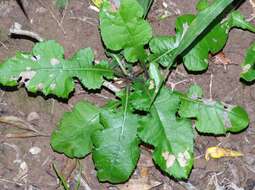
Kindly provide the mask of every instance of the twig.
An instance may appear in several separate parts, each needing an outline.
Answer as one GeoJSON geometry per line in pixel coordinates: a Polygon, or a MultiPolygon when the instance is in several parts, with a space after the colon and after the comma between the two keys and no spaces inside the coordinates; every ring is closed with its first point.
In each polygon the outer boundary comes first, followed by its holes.
{"type": "Polygon", "coordinates": [[[1,40],[0,43],[4,48],[8,50],[8,48],[1,40]]]}
{"type": "Polygon", "coordinates": [[[120,89],[111,83],[107,81],[106,80],[103,84],[103,86],[107,88],[113,92],[116,93],[120,91],[122,89],[120,89]]]}
{"type": "Polygon", "coordinates": [[[39,36],[41,35],[38,34],[27,30],[23,30],[22,27],[22,25],[16,22],[15,22],[10,29],[10,34],[21,35],[30,37],[37,40],[37,41],[42,42],[43,40],[43,38],[39,36]]]}
{"type": "MultiPolygon", "coordinates": [[[[11,27],[10,32],[11,34],[22,35],[30,37],[34,39],[35,39],[40,42],[44,41],[44,39],[38,34],[31,31],[29,31],[21,29],[22,27],[22,25],[18,23],[13,23],[15,24],[11,27]]],[[[106,80],[103,84],[103,86],[107,88],[113,92],[116,93],[120,91],[120,89],[111,83],[107,81],[106,80]]],[[[124,69],[126,73],[127,74],[128,74],[125,69],[124,69]]]]}
{"type": "Polygon", "coordinates": [[[14,184],[19,186],[23,186],[26,184],[22,183],[21,183],[14,181],[6,179],[0,178],[0,182],[2,182],[14,184]]]}
{"type": "Polygon", "coordinates": [[[97,25],[96,24],[88,20],[92,20],[93,22],[94,19],[89,17],[83,16],[85,17],[78,17],[72,16],[74,17],[70,17],[70,19],[76,20],[87,23],[93,26],[97,25]]]}
{"type": "Polygon", "coordinates": [[[62,25],[66,14],[67,8],[69,4],[70,3],[66,3],[65,7],[63,11],[63,15],[61,19],[60,24],[62,25]]]}
{"type": "Polygon", "coordinates": [[[51,115],[53,115],[55,106],[55,99],[52,99],[51,113],[51,115]]]}
{"type": "Polygon", "coordinates": [[[47,8],[41,0],[38,0],[39,3],[49,11],[52,17],[57,23],[59,27],[62,31],[65,36],[66,33],[64,29],[62,24],[57,18],[50,8],[47,8]]]}
{"type": "MultiPolygon", "coordinates": [[[[28,131],[31,131],[35,134],[33,135],[39,136],[43,136],[48,137],[49,135],[43,133],[34,128],[31,124],[17,117],[13,116],[1,116],[0,118],[0,122],[7,124],[12,125],[18,128],[28,131]]],[[[8,138],[11,138],[16,137],[10,134],[8,134],[8,138]]],[[[29,134],[30,136],[33,134],[29,134]]]]}
{"type": "Polygon", "coordinates": [[[212,100],[212,88],[213,78],[213,74],[211,74],[210,77],[209,92],[210,94],[210,100],[212,100]]]}
{"type": "Polygon", "coordinates": [[[174,90],[177,85],[191,81],[189,79],[185,79],[177,82],[170,82],[172,81],[168,82],[170,85],[172,90],[174,90]]]}

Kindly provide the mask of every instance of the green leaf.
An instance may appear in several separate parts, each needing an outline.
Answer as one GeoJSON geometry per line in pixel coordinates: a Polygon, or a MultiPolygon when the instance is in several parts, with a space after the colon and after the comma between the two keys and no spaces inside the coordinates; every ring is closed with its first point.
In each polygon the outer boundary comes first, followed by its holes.
{"type": "Polygon", "coordinates": [[[208,0],[199,0],[196,6],[196,9],[199,11],[201,11],[209,7],[209,3],[208,0]]]}
{"type": "Polygon", "coordinates": [[[110,110],[105,110],[101,112],[100,117],[100,121],[104,127],[104,129],[95,133],[93,136],[93,142],[95,147],[92,153],[93,158],[97,171],[97,175],[100,181],[108,181],[112,183],[118,183],[125,182],[131,175],[136,166],[140,154],[139,145],[139,140],[137,136],[137,130],[139,118],[135,115],[128,111],[129,96],[128,95],[128,89],[126,89],[126,93],[124,105],[124,109],[119,109],[114,111],[110,110]]]}
{"type": "MultiPolygon", "coordinates": [[[[184,57],[184,63],[187,69],[191,71],[202,71],[208,68],[208,58],[209,52],[213,54],[217,53],[222,50],[226,43],[228,38],[228,34],[231,29],[235,27],[250,31],[255,32],[255,27],[251,24],[245,20],[244,16],[241,15],[238,11],[234,11],[222,22],[214,26],[202,39],[202,40],[197,43],[184,57]]],[[[191,15],[181,16],[185,19],[178,19],[183,25],[186,23],[190,25],[190,21],[191,15]]],[[[183,29],[180,30],[183,31],[183,29]]]]}
{"type": "MultiPolygon", "coordinates": [[[[197,40],[197,39],[208,27],[234,0],[215,0],[210,7],[209,7],[198,13],[196,17],[187,29],[187,24],[183,23],[185,24],[183,28],[185,28],[185,29],[182,35],[176,36],[178,37],[177,42],[179,42],[178,47],[174,49],[170,49],[165,51],[163,51],[150,62],[157,62],[161,60],[162,58],[167,56],[169,61],[167,65],[168,69],[173,65],[173,63],[178,55],[182,54],[193,42],[197,40]]],[[[158,93],[157,91],[156,94],[158,93]]]]}
{"type": "Polygon", "coordinates": [[[144,50],[143,46],[148,43],[152,36],[152,31],[151,27],[147,21],[143,20],[143,16],[144,12],[142,7],[140,5],[136,0],[121,0],[120,7],[116,10],[111,10],[112,8],[109,2],[105,1],[100,11],[100,26],[101,34],[103,41],[107,48],[111,50],[116,51],[124,50],[124,55],[127,61],[131,62],[135,62],[140,58],[141,54],[143,55],[144,50]]]}
{"type": "Polygon", "coordinates": [[[153,0],[137,0],[143,9],[144,11],[144,17],[146,17],[146,15],[147,15],[152,4],[153,4],[153,0]]]}
{"type": "Polygon", "coordinates": [[[60,9],[64,9],[69,2],[69,0],[56,0],[55,2],[58,8],[60,9]]]}
{"type": "Polygon", "coordinates": [[[241,78],[245,80],[250,82],[254,80],[255,78],[255,43],[254,43],[247,49],[246,53],[244,63],[241,65],[243,70],[241,74],[241,78]]]}
{"type": "Polygon", "coordinates": [[[129,100],[131,105],[135,110],[144,111],[148,112],[150,108],[150,103],[153,96],[155,85],[153,81],[153,83],[148,81],[148,82],[143,83],[142,81],[135,81],[132,87],[133,88],[133,92],[130,95],[130,96],[129,100]],[[148,84],[149,83],[151,84],[148,84]]]}
{"type": "Polygon", "coordinates": [[[151,109],[151,115],[140,121],[139,135],[142,140],[147,143],[153,146],[155,149],[153,153],[153,159],[156,164],[165,172],[170,175],[178,179],[185,179],[188,177],[192,167],[193,161],[193,130],[191,124],[191,122],[185,119],[177,118],[176,115],[179,105],[180,101],[179,97],[169,90],[162,88],[158,97],[154,103],[151,109]]]}
{"type": "Polygon", "coordinates": [[[51,145],[54,150],[60,153],[64,153],[67,156],[71,158],[81,158],[85,156],[90,153],[93,147],[91,136],[94,132],[102,128],[101,124],[99,122],[99,117],[100,109],[97,107],[87,102],[83,101],[77,104],[73,109],[72,112],[68,112],[64,114],[61,120],[57,129],[52,133],[51,140],[51,145]]]}
{"type": "Polygon", "coordinates": [[[204,133],[215,134],[217,135],[224,134],[227,132],[239,132],[246,128],[249,123],[249,119],[248,115],[242,107],[229,105],[219,102],[206,99],[202,99],[202,90],[198,86],[194,87],[192,86],[189,91],[187,95],[180,95],[181,103],[179,111],[179,115],[184,118],[195,118],[196,120],[195,126],[199,132],[204,133]]]}
{"type": "Polygon", "coordinates": [[[77,76],[83,85],[89,89],[96,89],[100,88],[103,82],[103,77],[111,78],[113,74],[107,62],[103,61],[96,65],[93,64],[94,56],[92,50],[89,48],[79,50],[71,59],[67,60],[64,59],[64,50],[59,44],[54,41],[44,41],[36,44],[31,53],[24,53],[18,52],[15,57],[9,59],[0,65],[0,83],[5,86],[15,86],[19,83],[24,83],[29,92],[34,92],[41,91],[44,95],[53,94],[59,97],[66,98],[73,90],[75,85],[73,78],[77,76]]]}
{"type": "Polygon", "coordinates": [[[176,41],[176,37],[174,36],[160,36],[158,37],[153,37],[149,44],[150,49],[153,54],[150,58],[152,62],[155,58],[159,57],[158,63],[159,62],[162,66],[166,67],[170,64],[169,63],[173,64],[173,62],[170,57],[166,54],[165,56],[164,53],[168,51],[173,50],[178,47],[179,43],[177,42],[176,41]]]}
{"type": "Polygon", "coordinates": [[[152,79],[156,92],[157,91],[159,90],[161,86],[160,86],[163,79],[163,76],[161,74],[157,64],[155,63],[150,63],[149,69],[149,73],[150,79],[152,79]]]}

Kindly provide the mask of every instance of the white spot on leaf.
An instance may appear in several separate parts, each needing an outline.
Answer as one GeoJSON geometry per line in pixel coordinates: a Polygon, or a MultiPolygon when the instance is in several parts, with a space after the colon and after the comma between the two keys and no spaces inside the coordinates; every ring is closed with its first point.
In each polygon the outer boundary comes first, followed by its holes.
{"type": "Polygon", "coordinates": [[[217,102],[209,99],[203,99],[203,103],[209,106],[215,106],[216,103],[217,102]]]}
{"type": "Polygon", "coordinates": [[[188,151],[187,150],[183,152],[181,152],[178,154],[178,158],[177,159],[181,167],[186,167],[186,165],[187,165],[189,160],[190,160],[191,157],[188,151]]]}
{"type": "Polygon", "coordinates": [[[60,64],[60,61],[58,59],[54,58],[53,57],[50,61],[51,65],[56,65],[60,64]]]}
{"type": "Polygon", "coordinates": [[[149,89],[150,90],[154,89],[155,85],[153,80],[150,80],[149,89]]]}
{"type": "Polygon", "coordinates": [[[44,86],[44,84],[43,83],[39,83],[37,86],[37,87],[38,90],[42,90],[44,86]]]}
{"type": "Polygon", "coordinates": [[[54,83],[53,82],[50,86],[50,87],[52,90],[56,88],[56,84],[54,83]]]}
{"type": "Polygon", "coordinates": [[[183,38],[187,31],[189,27],[189,24],[188,23],[184,23],[183,26],[183,31],[181,39],[183,38]]]}
{"type": "Polygon", "coordinates": [[[223,117],[224,122],[224,126],[227,128],[231,128],[232,126],[231,122],[229,118],[228,113],[227,111],[224,111],[222,115],[223,117]]]}
{"type": "Polygon", "coordinates": [[[252,67],[250,66],[252,65],[248,64],[242,67],[243,73],[246,73],[248,71],[250,71],[248,70],[252,67]]]}
{"type": "Polygon", "coordinates": [[[26,67],[26,70],[29,71],[31,70],[31,67],[26,67]]]}
{"type": "Polygon", "coordinates": [[[27,86],[30,80],[35,76],[36,72],[34,71],[24,71],[20,73],[19,77],[21,77],[22,78],[20,82],[25,84],[25,86],[27,86]]]}
{"type": "Polygon", "coordinates": [[[166,162],[166,164],[167,168],[168,168],[172,167],[176,159],[176,157],[172,154],[171,154],[168,152],[163,152],[162,155],[166,162]]]}

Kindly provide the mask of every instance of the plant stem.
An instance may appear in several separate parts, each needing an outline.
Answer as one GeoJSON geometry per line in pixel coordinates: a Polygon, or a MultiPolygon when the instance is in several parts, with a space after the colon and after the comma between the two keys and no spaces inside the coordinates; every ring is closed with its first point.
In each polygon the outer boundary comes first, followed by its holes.
{"type": "Polygon", "coordinates": [[[118,56],[114,54],[112,54],[113,58],[116,59],[116,60],[124,75],[129,76],[129,75],[126,69],[118,56]]]}

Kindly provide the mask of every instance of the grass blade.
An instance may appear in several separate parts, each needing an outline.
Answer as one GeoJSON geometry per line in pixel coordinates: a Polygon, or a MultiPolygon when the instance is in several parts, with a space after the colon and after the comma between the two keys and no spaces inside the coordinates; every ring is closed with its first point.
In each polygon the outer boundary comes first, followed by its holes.
{"type": "MultiPolygon", "coordinates": [[[[173,50],[169,50],[162,54],[158,57],[153,60],[152,62],[157,62],[162,57],[167,55],[168,56],[172,57],[172,62],[174,62],[177,56],[183,53],[194,42],[210,25],[234,0],[216,0],[211,6],[204,10],[198,13],[197,17],[196,17],[187,30],[183,36],[178,47],[177,48],[173,50]]],[[[151,105],[152,105],[156,98],[160,90],[160,89],[156,90],[152,100],[151,105]]],[[[167,78],[169,74],[169,72],[161,82],[160,86],[162,87],[163,84],[167,78]]],[[[170,69],[171,65],[170,63],[167,69],[170,69]]]]}

